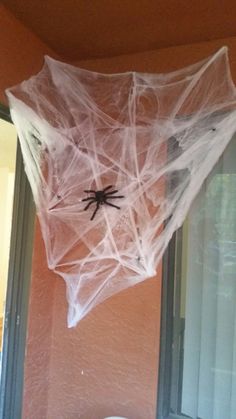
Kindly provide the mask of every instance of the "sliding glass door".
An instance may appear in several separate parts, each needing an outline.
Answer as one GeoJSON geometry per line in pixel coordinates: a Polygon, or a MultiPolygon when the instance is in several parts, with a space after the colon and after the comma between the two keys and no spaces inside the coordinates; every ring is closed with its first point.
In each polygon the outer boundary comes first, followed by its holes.
{"type": "Polygon", "coordinates": [[[0,419],[21,419],[24,367],[25,345],[27,325],[27,313],[30,283],[35,211],[31,194],[24,170],[22,157],[17,138],[16,131],[11,121],[8,109],[0,105],[0,189],[1,193],[0,212],[0,302],[1,352],[0,399],[0,419]]]}
{"type": "Polygon", "coordinates": [[[169,321],[169,340],[164,347],[167,351],[165,373],[169,380],[160,380],[160,387],[165,381],[166,391],[160,402],[158,418],[224,419],[235,419],[236,413],[236,135],[208,179],[194,203],[182,229],[175,236],[172,254],[174,261],[174,268],[167,274],[168,290],[168,304],[162,309],[169,312],[163,313],[169,321]]]}

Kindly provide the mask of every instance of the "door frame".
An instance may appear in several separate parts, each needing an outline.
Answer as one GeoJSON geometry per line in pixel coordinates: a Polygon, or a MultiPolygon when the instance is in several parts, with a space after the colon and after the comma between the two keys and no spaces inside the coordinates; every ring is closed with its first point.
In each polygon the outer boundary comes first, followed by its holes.
{"type": "MultiPolygon", "coordinates": [[[[1,390],[0,399],[0,419],[20,419],[22,416],[22,406],[24,374],[24,366],[27,326],[27,320],[29,297],[34,229],[35,211],[33,200],[29,184],[24,171],[24,166],[20,147],[19,140],[17,144],[16,165],[16,172],[14,190],[14,195],[11,238],[9,264],[7,290],[4,325],[4,335],[2,353],[1,390]]],[[[0,118],[12,124],[9,109],[0,103],[0,118]]]]}

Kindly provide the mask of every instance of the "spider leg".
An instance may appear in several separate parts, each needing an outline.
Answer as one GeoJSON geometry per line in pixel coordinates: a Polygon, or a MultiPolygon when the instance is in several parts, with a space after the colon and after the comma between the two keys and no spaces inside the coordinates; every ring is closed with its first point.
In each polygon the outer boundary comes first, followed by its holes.
{"type": "Polygon", "coordinates": [[[99,202],[97,202],[96,207],[93,213],[91,219],[90,217],[91,222],[94,218],[98,210],[100,205],[99,202]]]}
{"type": "Polygon", "coordinates": [[[96,191],[92,190],[84,190],[85,193],[94,193],[95,195],[96,191]]]}
{"type": "Polygon", "coordinates": [[[113,188],[113,185],[110,185],[103,189],[103,192],[105,192],[109,189],[113,188]]]}
{"type": "Polygon", "coordinates": [[[95,201],[95,197],[88,197],[83,199],[82,198],[82,202],[86,201],[93,200],[95,201]]]}
{"type": "Polygon", "coordinates": [[[115,199],[120,198],[124,198],[124,196],[108,196],[105,198],[110,199],[115,199]]]}
{"type": "Polygon", "coordinates": [[[111,203],[110,203],[106,201],[105,200],[105,204],[109,205],[110,206],[114,207],[120,210],[120,207],[111,203]]]}
{"type": "Polygon", "coordinates": [[[114,194],[118,192],[118,190],[113,190],[115,191],[112,191],[108,192],[110,191],[106,192],[107,197],[109,195],[110,195],[114,194]]]}
{"type": "Polygon", "coordinates": [[[92,204],[97,201],[94,200],[92,201],[90,201],[86,206],[84,209],[85,212],[90,206],[92,204]]]}

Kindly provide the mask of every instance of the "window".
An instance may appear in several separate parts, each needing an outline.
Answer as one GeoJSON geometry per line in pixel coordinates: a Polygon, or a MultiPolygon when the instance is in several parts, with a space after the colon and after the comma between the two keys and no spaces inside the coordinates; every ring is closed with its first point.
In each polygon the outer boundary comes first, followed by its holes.
{"type": "Polygon", "coordinates": [[[2,286],[4,281],[2,303],[4,300],[4,309],[2,306],[3,322],[3,341],[1,355],[0,411],[0,419],[19,419],[21,415],[21,410],[23,387],[23,379],[25,344],[27,321],[27,312],[31,265],[33,231],[35,213],[30,189],[25,175],[21,153],[16,137],[10,139],[10,132],[14,131],[8,110],[0,104],[0,121],[4,121],[0,125],[2,140],[0,154],[0,182],[2,206],[2,217],[5,213],[5,218],[0,220],[2,228],[1,235],[1,256],[3,256],[3,245],[5,240],[4,250],[6,254],[0,261],[2,286]],[[10,154],[13,158],[8,161],[10,154]]]}
{"type": "MultiPolygon", "coordinates": [[[[6,293],[8,277],[9,256],[12,218],[14,188],[15,168],[16,158],[17,136],[15,128],[10,122],[0,119],[0,194],[1,198],[0,205],[0,233],[1,241],[0,264],[0,359],[1,357],[3,342],[3,328],[5,312],[6,293]]],[[[0,372],[1,370],[1,363],[0,365],[0,372]]]]}
{"type": "Polygon", "coordinates": [[[236,135],[231,141],[223,156],[207,179],[194,203],[182,228],[175,235],[165,256],[164,265],[161,346],[158,404],[157,419],[234,419],[236,410],[236,135]]]}

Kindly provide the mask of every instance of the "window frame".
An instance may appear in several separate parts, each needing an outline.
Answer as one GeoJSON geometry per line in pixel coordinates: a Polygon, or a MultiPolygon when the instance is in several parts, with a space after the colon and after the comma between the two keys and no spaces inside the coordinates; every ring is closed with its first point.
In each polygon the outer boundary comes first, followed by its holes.
{"type": "MultiPolygon", "coordinates": [[[[172,360],[172,353],[171,353],[173,329],[173,315],[174,293],[174,287],[175,265],[176,259],[175,255],[176,251],[177,232],[175,232],[163,257],[162,270],[162,284],[161,307],[161,317],[160,340],[159,374],[158,381],[157,413],[157,419],[166,419],[170,418],[169,414],[170,410],[170,394],[171,382],[172,360]]],[[[170,419],[180,419],[181,417],[177,416],[170,419]]]]}
{"type": "MultiPolygon", "coordinates": [[[[159,365],[158,380],[157,409],[156,419],[183,419],[187,417],[170,413],[171,393],[172,356],[172,339],[174,327],[174,297],[176,292],[180,292],[180,290],[176,289],[177,279],[181,272],[181,254],[180,254],[182,247],[182,228],[181,228],[175,232],[172,237],[162,259],[162,280],[161,303],[160,346],[159,365]]],[[[168,139],[168,147],[167,154],[178,153],[179,146],[176,138],[173,136],[168,139]]],[[[169,180],[168,188],[170,191],[174,187],[177,180],[173,178],[169,180]]]]}
{"type": "MultiPolygon", "coordinates": [[[[2,353],[1,387],[0,402],[0,419],[10,418],[13,419],[20,419],[22,416],[22,404],[24,373],[24,365],[27,327],[27,322],[31,269],[34,229],[35,210],[32,196],[28,181],[25,174],[22,156],[18,140],[17,146],[16,163],[16,172],[14,190],[14,195],[11,238],[7,289],[5,313],[4,326],[4,335],[2,353]]],[[[12,124],[9,109],[0,103],[0,118],[12,124]]]]}
{"type": "MultiPolygon", "coordinates": [[[[175,296],[180,294],[180,289],[181,281],[180,281],[182,257],[182,249],[183,231],[182,227],[175,232],[163,257],[162,278],[162,293],[161,320],[160,343],[159,373],[158,380],[157,414],[157,419],[185,419],[189,416],[176,414],[170,412],[171,396],[172,354],[172,344],[174,325],[174,318],[179,316],[174,316],[174,310],[179,312],[180,307],[175,304],[175,296]]],[[[179,397],[179,392],[176,396],[179,397]]]]}

